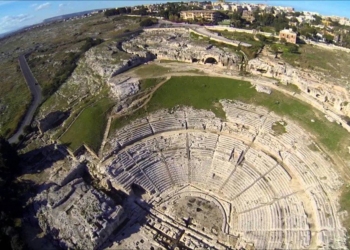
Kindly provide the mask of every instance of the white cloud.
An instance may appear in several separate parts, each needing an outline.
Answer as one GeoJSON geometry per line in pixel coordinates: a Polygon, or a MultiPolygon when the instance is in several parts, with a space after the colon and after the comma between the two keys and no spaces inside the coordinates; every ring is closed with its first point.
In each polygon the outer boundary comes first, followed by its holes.
{"type": "Polygon", "coordinates": [[[1,18],[0,19],[0,32],[3,32],[18,28],[25,25],[23,25],[23,23],[35,17],[34,16],[26,14],[19,14],[21,15],[9,16],[5,16],[1,18]]]}
{"type": "Polygon", "coordinates": [[[37,11],[48,8],[51,6],[51,3],[47,2],[42,4],[41,4],[36,7],[35,10],[37,11]]]}
{"type": "Polygon", "coordinates": [[[35,3],[31,5],[31,7],[35,7],[39,4],[35,3]]]}
{"type": "Polygon", "coordinates": [[[63,13],[67,11],[67,9],[71,9],[70,4],[71,3],[62,3],[58,5],[59,9],[58,7],[58,12],[62,14],[63,13]]]}

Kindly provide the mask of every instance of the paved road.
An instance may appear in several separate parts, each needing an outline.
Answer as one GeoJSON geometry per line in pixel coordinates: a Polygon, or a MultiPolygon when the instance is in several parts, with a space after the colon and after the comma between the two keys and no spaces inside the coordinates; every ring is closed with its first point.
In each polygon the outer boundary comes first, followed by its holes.
{"type": "Polygon", "coordinates": [[[24,127],[31,124],[32,120],[36,110],[40,104],[42,99],[42,95],[40,86],[36,84],[36,81],[28,65],[24,55],[19,56],[19,62],[22,73],[31,92],[33,98],[31,103],[26,113],[24,118],[21,122],[20,126],[16,132],[8,141],[11,143],[19,142],[18,141],[19,136],[24,133],[23,132],[24,127]]]}

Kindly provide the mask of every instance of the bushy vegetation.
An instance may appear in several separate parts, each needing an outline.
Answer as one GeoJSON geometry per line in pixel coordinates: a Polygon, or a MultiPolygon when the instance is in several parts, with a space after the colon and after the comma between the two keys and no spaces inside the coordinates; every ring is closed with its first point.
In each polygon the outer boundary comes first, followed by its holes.
{"type": "Polygon", "coordinates": [[[285,28],[289,28],[289,21],[284,13],[280,14],[274,15],[274,13],[264,13],[266,12],[259,13],[259,11],[254,12],[254,17],[255,19],[253,23],[248,22],[242,18],[243,11],[234,11],[233,13],[229,14],[229,18],[230,18],[233,25],[238,28],[245,28],[247,24],[250,28],[258,29],[262,29],[262,27],[272,27],[275,32],[279,32],[281,30],[285,28]]]}
{"type": "Polygon", "coordinates": [[[278,53],[297,53],[299,52],[299,48],[298,46],[294,44],[288,43],[281,41],[281,43],[276,43],[271,45],[270,47],[273,52],[278,53]]]}
{"type": "Polygon", "coordinates": [[[77,65],[78,60],[80,59],[83,54],[91,48],[103,42],[103,40],[98,38],[97,39],[87,38],[84,44],[81,48],[79,52],[73,53],[75,52],[70,52],[67,57],[62,63],[63,65],[55,75],[52,82],[51,86],[47,86],[43,89],[43,93],[44,97],[47,97],[55,92],[71,75],[75,69],[77,65]]]}
{"type": "Polygon", "coordinates": [[[246,54],[249,59],[255,58],[258,52],[263,48],[264,44],[264,43],[260,41],[256,41],[253,34],[246,33],[242,32],[234,32],[225,31],[221,32],[221,35],[229,39],[236,40],[243,42],[245,42],[250,44],[253,46],[249,47],[239,46],[239,50],[241,50],[246,54]]]}
{"type": "Polygon", "coordinates": [[[122,14],[130,14],[132,12],[130,7],[120,7],[122,8],[113,9],[109,9],[104,12],[104,16],[108,17],[122,14]]]}
{"type": "Polygon", "coordinates": [[[149,18],[145,19],[140,22],[140,27],[146,27],[151,26],[158,23],[157,19],[149,18]]]}

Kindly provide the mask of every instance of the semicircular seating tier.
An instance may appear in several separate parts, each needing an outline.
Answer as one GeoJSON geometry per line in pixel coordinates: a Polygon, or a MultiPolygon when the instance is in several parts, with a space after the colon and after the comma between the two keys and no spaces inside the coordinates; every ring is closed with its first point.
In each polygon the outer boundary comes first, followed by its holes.
{"type": "Polygon", "coordinates": [[[222,229],[225,234],[238,235],[247,241],[254,243],[256,249],[300,249],[314,247],[330,247],[343,248],[345,244],[345,231],[340,222],[338,203],[335,193],[342,184],[331,163],[321,150],[310,146],[313,142],[301,128],[262,108],[237,102],[221,101],[226,117],[225,121],[216,117],[212,112],[182,107],[172,111],[159,111],[137,120],[117,131],[109,142],[109,148],[101,167],[114,187],[130,192],[132,184],[137,184],[147,190],[151,197],[150,202],[156,205],[161,202],[159,197],[165,200],[178,194],[186,187],[190,186],[197,192],[214,197],[221,205],[225,217],[222,229]],[[284,126],[286,132],[277,134],[272,127],[277,124],[284,126]]]}

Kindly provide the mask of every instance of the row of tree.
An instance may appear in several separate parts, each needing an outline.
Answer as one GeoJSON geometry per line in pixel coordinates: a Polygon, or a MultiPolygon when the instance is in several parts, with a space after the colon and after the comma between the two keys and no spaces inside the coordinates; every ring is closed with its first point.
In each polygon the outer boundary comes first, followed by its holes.
{"type": "Polygon", "coordinates": [[[107,17],[124,14],[141,15],[149,15],[148,9],[141,5],[139,9],[132,9],[129,7],[125,7],[114,9],[109,9],[105,11],[104,15],[107,17]]]}

